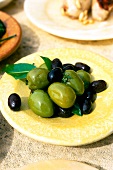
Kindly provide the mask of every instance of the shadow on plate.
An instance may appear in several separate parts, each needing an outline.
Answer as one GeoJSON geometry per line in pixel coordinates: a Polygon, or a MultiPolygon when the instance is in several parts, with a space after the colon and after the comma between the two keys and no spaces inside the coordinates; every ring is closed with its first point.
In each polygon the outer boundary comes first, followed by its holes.
{"type": "Polygon", "coordinates": [[[99,170],[107,170],[97,165],[85,162],[82,163],[85,163],[89,165],[98,169],[99,170]]]}
{"type": "Polygon", "coordinates": [[[11,64],[15,62],[23,57],[24,57],[33,53],[37,51],[38,51],[38,50],[40,43],[39,38],[30,28],[25,25],[21,25],[22,31],[22,40],[20,45],[16,51],[10,56],[6,59],[0,62],[0,66],[1,64],[0,68],[2,69],[6,64],[7,62],[7,64],[11,64]]]}
{"type": "MultiPolygon", "coordinates": [[[[77,44],[86,45],[98,46],[103,45],[104,46],[108,45],[112,45],[113,43],[113,37],[112,39],[100,40],[76,40],[68,39],[68,42],[74,42],[72,43],[76,42],[77,44]]],[[[59,37],[59,38],[63,39],[60,37],[59,37]]],[[[64,38],[63,38],[64,40],[66,39],[64,38]]],[[[56,37],[57,37],[57,36],[56,35],[56,37]]],[[[85,49],[85,48],[84,47],[84,49],[85,49]]]]}
{"type": "Polygon", "coordinates": [[[81,146],[81,148],[96,148],[101,147],[107,145],[109,145],[113,143],[113,134],[112,134],[107,137],[99,141],[95,142],[91,144],[81,146]]]}
{"type": "Polygon", "coordinates": [[[8,5],[1,9],[2,11],[8,13],[10,15],[16,14],[23,10],[24,0],[12,0],[8,5]]]}
{"type": "Polygon", "coordinates": [[[0,111],[0,163],[1,163],[3,159],[4,159],[8,152],[12,143],[13,138],[14,134],[14,130],[8,123],[4,118],[1,113],[0,111]]]}

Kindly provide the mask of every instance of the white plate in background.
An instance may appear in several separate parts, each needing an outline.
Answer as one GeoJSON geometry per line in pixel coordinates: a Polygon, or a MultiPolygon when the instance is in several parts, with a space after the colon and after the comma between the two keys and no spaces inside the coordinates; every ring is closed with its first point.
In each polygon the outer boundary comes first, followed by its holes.
{"type": "Polygon", "coordinates": [[[108,20],[102,22],[98,22],[96,21],[92,24],[84,25],[77,20],[73,20],[66,16],[63,16],[61,13],[61,7],[63,3],[63,0],[25,0],[24,6],[25,12],[30,21],[39,28],[40,28],[45,31],[54,35],[59,36],[65,38],[81,40],[100,40],[113,38],[113,11],[111,14],[108,19],[108,20]]]}

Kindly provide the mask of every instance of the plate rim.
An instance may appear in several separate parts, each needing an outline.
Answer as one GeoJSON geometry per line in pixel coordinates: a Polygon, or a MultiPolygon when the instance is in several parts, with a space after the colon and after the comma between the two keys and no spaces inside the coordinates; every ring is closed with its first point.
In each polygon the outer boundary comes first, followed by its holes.
{"type": "Polygon", "coordinates": [[[37,168],[41,169],[38,167],[42,165],[42,164],[47,166],[47,165],[49,161],[49,166],[52,164],[59,163],[59,165],[63,165],[62,164],[65,166],[67,166],[68,163],[70,167],[72,165],[74,165],[72,166],[78,168],[79,166],[80,169],[85,168],[85,170],[86,170],[87,167],[88,169],[89,170],[99,170],[97,168],[91,165],[86,162],[79,161],[75,160],[71,159],[73,160],[67,159],[48,159],[50,160],[44,159],[46,160],[41,160],[31,163],[27,163],[29,164],[24,165],[21,167],[14,169],[17,170],[27,170],[27,168],[31,168],[29,169],[34,168],[32,169],[37,168]]]}

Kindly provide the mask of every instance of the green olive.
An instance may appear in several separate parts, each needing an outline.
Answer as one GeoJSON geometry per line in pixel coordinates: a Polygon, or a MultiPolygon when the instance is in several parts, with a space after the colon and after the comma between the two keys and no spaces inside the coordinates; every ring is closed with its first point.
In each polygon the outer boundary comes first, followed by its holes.
{"type": "Polygon", "coordinates": [[[28,101],[28,104],[31,110],[36,114],[42,117],[46,117],[44,118],[50,117],[54,114],[54,110],[53,103],[48,94],[42,90],[35,90],[34,92],[30,94],[28,101]]]}
{"type": "Polygon", "coordinates": [[[91,81],[91,75],[87,72],[83,70],[79,70],[76,72],[79,77],[81,78],[84,83],[84,87],[86,90],[89,86],[91,81]]]}
{"type": "Polygon", "coordinates": [[[57,82],[53,83],[48,87],[48,93],[50,97],[53,101],[55,103],[59,106],[63,108],[70,108],[75,103],[76,97],[75,91],[69,86],[63,83],[57,82]]]}
{"type": "Polygon", "coordinates": [[[66,80],[64,80],[66,84],[72,87],[75,91],[77,95],[82,95],[84,92],[84,84],[82,80],[81,79],[74,70],[66,70],[64,74],[64,79],[66,80]]]}
{"type": "Polygon", "coordinates": [[[47,69],[41,68],[36,68],[32,69],[27,75],[27,77],[28,85],[29,89],[34,90],[39,89],[43,89],[49,85],[49,81],[47,80],[47,76],[49,71],[47,69]]]}
{"type": "Polygon", "coordinates": [[[44,63],[39,66],[40,68],[44,68],[48,70],[48,69],[45,63],[44,63]]]}

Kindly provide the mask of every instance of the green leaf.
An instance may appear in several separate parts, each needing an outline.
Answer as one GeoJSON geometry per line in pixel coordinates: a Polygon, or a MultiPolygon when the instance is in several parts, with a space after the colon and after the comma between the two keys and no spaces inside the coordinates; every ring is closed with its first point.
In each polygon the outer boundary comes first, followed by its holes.
{"type": "Polygon", "coordinates": [[[2,37],[6,32],[6,27],[2,21],[1,19],[0,21],[0,38],[2,38],[2,37]]]}
{"type": "Polygon", "coordinates": [[[4,67],[2,71],[7,73],[8,74],[12,76],[16,79],[22,79],[26,78],[28,72],[34,68],[36,68],[36,66],[34,66],[34,64],[22,63],[20,63],[16,64],[6,65],[5,68],[4,67]]]}
{"type": "Polygon", "coordinates": [[[72,109],[72,113],[77,115],[82,116],[83,115],[81,111],[80,107],[78,103],[75,103],[72,109]]]}
{"type": "Polygon", "coordinates": [[[49,71],[52,69],[52,61],[47,57],[40,56],[44,61],[49,71]]]}
{"type": "Polygon", "coordinates": [[[11,36],[8,36],[10,37],[0,39],[0,42],[2,42],[10,39],[16,37],[16,34],[15,34],[11,36]]]}

